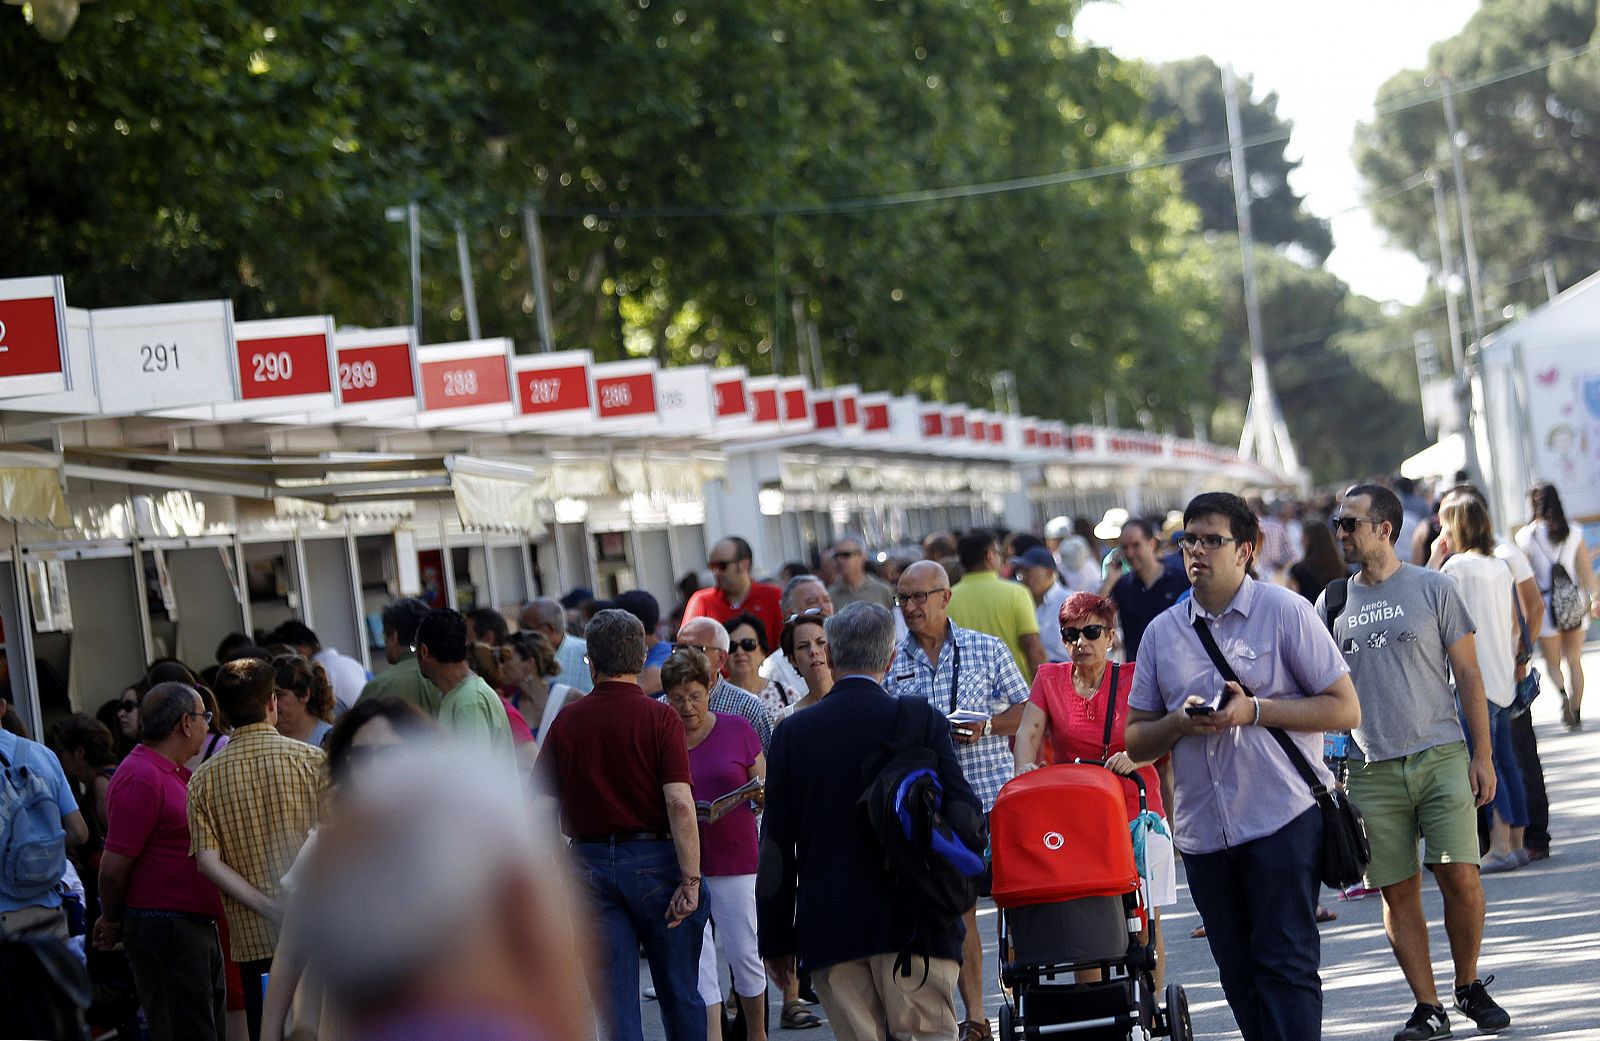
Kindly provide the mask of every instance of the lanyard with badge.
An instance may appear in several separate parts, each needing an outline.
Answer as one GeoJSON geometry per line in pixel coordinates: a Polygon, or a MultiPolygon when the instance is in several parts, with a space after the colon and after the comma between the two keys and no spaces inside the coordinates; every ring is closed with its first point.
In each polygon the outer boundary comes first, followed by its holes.
{"type": "MultiPolygon", "coordinates": [[[[949,713],[954,713],[958,708],[958,699],[959,681],[961,666],[961,651],[959,643],[952,634],[951,641],[953,673],[950,690],[950,702],[949,713]]],[[[933,702],[936,692],[935,687],[938,669],[936,663],[930,675],[930,687],[929,702],[933,702]]]]}

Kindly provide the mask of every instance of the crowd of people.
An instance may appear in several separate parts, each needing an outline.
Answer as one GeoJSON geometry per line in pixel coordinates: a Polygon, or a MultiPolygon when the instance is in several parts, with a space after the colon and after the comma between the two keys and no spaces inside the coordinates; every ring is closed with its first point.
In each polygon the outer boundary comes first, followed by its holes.
{"type": "Polygon", "coordinates": [[[162,1039],[642,1038],[643,1000],[654,998],[669,1039],[769,1036],[768,983],[778,988],[778,1029],[817,1028],[819,1003],[838,1038],[989,1038],[977,905],[942,914],[911,905],[861,807],[887,750],[920,754],[958,841],[982,858],[987,814],[1010,779],[1054,762],[1093,761],[1123,778],[1130,823],[1141,818],[1140,789],[1169,843],[1151,842],[1140,866],[1157,987],[1167,969],[1159,910],[1177,903],[1177,855],[1241,1035],[1249,1041],[1321,1036],[1319,814],[1301,759],[1322,786],[1344,785],[1365,819],[1372,857],[1358,894],[1381,893],[1386,932],[1415,1004],[1395,1041],[1449,1037],[1450,1015],[1437,990],[1422,900],[1424,866],[1440,887],[1451,938],[1452,1008],[1489,1032],[1511,1022],[1476,969],[1486,913],[1480,873],[1518,870],[1550,855],[1551,815],[1528,705],[1537,692],[1536,650],[1570,729],[1583,727],[1582,635],[1600,607],[1587,550],[1548,483],[1532,488],[1527,526],[1500,538],[1479,490],[1460,482],[1428,499],[1398,479],[1303,503],[1206,492],[1165,517],[1052,518],[1038,532],[932,532],[917,550],[874,550],[855,534],[760,581],[748,542],[731,536],[710,547],[707,586],[689,580],[669,613],[646,591],[533,599],[516,611],[436,609],[402,598],[382,611],[385,668],[374,675],[300,623],[224,639],[206,669],[163,659],[95,713],[56,720],[36,744],[0,698],[0,751],[8,795],[0,810],[0,938],[65,943],[86,965],[92,992],[40,987],[25,1022],[42,1037],[81,1014],[118,1036],[162,1039]]]}

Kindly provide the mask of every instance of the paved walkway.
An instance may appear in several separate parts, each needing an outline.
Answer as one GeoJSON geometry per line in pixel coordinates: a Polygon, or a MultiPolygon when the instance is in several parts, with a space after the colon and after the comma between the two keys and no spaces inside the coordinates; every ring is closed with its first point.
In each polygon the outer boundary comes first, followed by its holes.
{"type": "MultiPolygon", "coordinates": [[[[1585,655],[1586,672],[1592,679],[1589,731],[1570,734],[1559,722],[1559,704],[1549,681],[1533,712],[1552,805],[1552,857],[1518,871],[1486,877],[1487,919],[1480,973],[1497,977],[1490,990],[1513,1017],[1513,1027],[1502,1036],[1600,1040],[1600,805],[1600,650],[1585,655]]],[[[1326,904],[1339,918],[1323,927],[1324,1038],[1387,1041],[1406,1019],[1414,1004],[1386,942],[1380,897],[1346,902],[1327,892],[1326,904]]],[[[1196,1038],[1219,1040],[1239,1037],[1215,976],[1215,967],[1205,940],[1189,937],[1199,920],[1180,870],[1179,903],[1165,916],[1169,981],[1181,982],[1188,990],[1196,1038]]],[[[1448,995],[1452,976],[1438,890],[1429,881],[1423,889],[1441,995],[1448,995]]],[[[786,1031],[777,1027],[778,996],[772,993],[771,1035],[777,1041],[833,1041],[832,1030],[786,1031]]],[[[987,966],[994,966],[995,911],[986,901],[979,913],[987,966]]],[[[654,1003],[645,1003],[645,1037],[663,1037],[654,1003]]],[[[1479,1036],[1469,1019],[1451,1015],[1456,1038],[1479,1036]]],[[[992,1019],[1000,1003],[998,984],[989,972],[987,1007],[992,1019]]]]}

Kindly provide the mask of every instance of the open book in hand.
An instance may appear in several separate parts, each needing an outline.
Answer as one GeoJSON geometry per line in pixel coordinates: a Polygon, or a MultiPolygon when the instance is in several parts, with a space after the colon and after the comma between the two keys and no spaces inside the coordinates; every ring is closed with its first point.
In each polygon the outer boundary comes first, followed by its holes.
{"type": "Polygon", "coordinates": [[[749,800],[764,789],[764,780],[760,778],[752,778],[742,786],[711,801],[696,801],[697,818],[702,822],[713,823],[749,800]]]}

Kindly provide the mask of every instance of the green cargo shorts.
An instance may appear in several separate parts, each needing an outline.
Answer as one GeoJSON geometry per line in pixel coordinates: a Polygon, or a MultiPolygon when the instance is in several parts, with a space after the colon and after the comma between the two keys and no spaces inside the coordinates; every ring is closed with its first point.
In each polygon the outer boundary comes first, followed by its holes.
{"type": "Polygon", "coordinates": [[[1365,878],[1367,887],[1379,888],[1405,881],[1420,872],[1422,864],[1470,863],[1476,866],[1480,861],[1476,808],[1468,771],[1470,759],[1464,742],[1453,742],[1399,758],[1367,763],[1351,761],[1348,782],[1349,795],[1365,819],[1372,856],[1365,878]],[[1419,859],[1418,838],[1425,842],[1425,854],[1419,859]]]}

